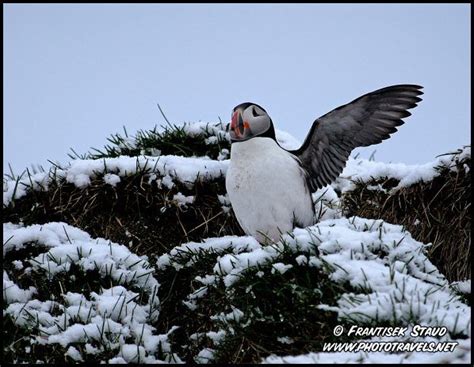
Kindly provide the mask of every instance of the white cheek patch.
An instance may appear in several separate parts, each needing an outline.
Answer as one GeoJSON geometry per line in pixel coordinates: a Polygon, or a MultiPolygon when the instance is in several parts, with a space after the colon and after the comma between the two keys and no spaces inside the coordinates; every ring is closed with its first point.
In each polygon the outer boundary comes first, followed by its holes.
{"type": "Polygon", "coordinates": [[[254,134],[254,135],[258,135],[262,134],[267,131],[270,127],[270,121],[267,115],[261,115],[263,116],[255,117],[253,119],[252,124],[250,124],[250,126],[254,134]]]}
{"type": "Polygon", "coordinates": [[[257,136],[267,131],[270,127],[270,119],[268,115],[263,111],[257,107],[257,111],[263,115],[258,116],[254,116],[252,110],[257,106],[252,106],[248,108],[243,112],[243,119],[249,123],[250,129],[253,136],[257,136]]]}

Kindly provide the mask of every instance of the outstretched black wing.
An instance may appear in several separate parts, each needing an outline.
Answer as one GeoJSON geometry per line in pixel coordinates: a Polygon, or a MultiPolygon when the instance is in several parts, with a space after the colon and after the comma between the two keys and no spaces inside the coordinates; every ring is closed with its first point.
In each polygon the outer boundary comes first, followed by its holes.
{"type": "Polygon", "coordinates": [[[392,133],[397,131],[396,127],[405,123],[401,119],[412,115],[408,110],[415,107],[422,100],[418,96],[423,94],[421,86],[405,84],[387,87],[364,95],[345,105],[339,107],[315,120],[302,146],[298,150],[288,151],[297,157],[309,174],[309,183],[312,191],[325,186],[337,178],[342,171],[351,152],[355,148],[379,143],[383,140],[388,139],[392,133]]]}

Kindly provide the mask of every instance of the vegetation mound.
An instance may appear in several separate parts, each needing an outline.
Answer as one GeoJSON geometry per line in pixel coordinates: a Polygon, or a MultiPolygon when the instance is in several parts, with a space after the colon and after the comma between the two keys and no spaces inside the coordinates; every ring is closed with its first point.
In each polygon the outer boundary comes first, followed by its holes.
{"type": "MultiPolygon", "coordinates": [[[[332,185],[314,194],[320,218],[319,224],[284,235],[280,243],[263,245],[243,234],[233,214],[224,184],[230,149],[229,137],[222,124],[196,123],[138,132],[134,137],[113,135],[104,149],[81,155],[75,154],[68,167],[54,165],[48,170],[4,178],[4,362],[55,363],[76,361],[133,362],[188,362],[255,363],[281,356],[321,352],[324,342],[354,341],[354,337],[332,335],[335,325],[442,325],[448,328],[450,338],[461,343],[470,336],[469,303],[464,279],[470,279],[470,148],[465,147],[431,164],[431,175],[407,184],[403,178],[379,169],[367,177],[369,161],[355,160],[348,163],[351,174],[343,175],[332,185]]],[[[470,359],[470,352],[459,348],[450,361],[470,359]]],[[[282,146],[295,143],[286,134],[276,132],[282,146]]],[[[371,357],[355,354],[363,360],[371,357]]]]}

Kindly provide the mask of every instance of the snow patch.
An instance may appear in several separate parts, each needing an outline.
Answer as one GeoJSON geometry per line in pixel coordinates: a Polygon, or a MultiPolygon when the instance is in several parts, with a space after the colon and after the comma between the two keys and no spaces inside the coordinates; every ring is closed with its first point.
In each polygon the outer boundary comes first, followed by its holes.
{"type": "Polygon", "coordinates": [[[187,207],[187,204],[192,204],[194,201],[194,196],[186,196],[179,192],[173,196],[173,201],[175,201],[178,205],[180,207],[187,207]]]}
{"type": "Polygon", "coordinates": [[[343,171],[339,177],[331,185],[342,193],[353,190],[356,182],[368,182],[374,179],[388,178],[392,178],[399,181],[398,185],[391,190],[396,191],[404,187],[407,187],[418,182],[428,182],[440,175],[439,167],[444,167],[454,171],[458,169],[459,162],[471,156],[471,150],[470,146],[465,146],[453,155],[450,154],[441,156],[434,161],[423,164],[408,165],[403,163],[386,163],[359,159],[349,158],[343,171]]]}
{"type": "Polygon", "coordinates": [[[290,264],[284,264],[280,262],[279,263],[275,263],[272,265],[272,269],[271,272],[274,273],[279,272],[277,273],[283,274],[288,270],[292,268],[294,266],[290,264]]]}
{"type": "Polygon", "coordinates": [[[120,177],[118,175],[107,173],[109,174],[105,174],[103,179],[105,183],[110,185],[114,187],[121,181],[120,177]]]}

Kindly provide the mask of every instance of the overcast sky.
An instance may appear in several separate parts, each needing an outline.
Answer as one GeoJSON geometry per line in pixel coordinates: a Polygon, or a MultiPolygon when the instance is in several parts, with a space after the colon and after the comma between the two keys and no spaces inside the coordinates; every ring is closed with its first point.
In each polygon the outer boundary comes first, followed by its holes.
{"type": "Polygon", "coordinates": [[[424,85],[424,99],[395,135],[378,145],[357,150],[366,158],[376,149],[375,159],[388,162],[422,163],[433,160],[435,156],[470,143],[470,4],[425,5],[413,4],[334,4],[187,4],[95,5],[91,4],[35,5],[4,4],[4,100],[4,173],[10,162],[16,174],[35,163],[49,168],[48,160],[67,162],[70,146],[81,154],[93,147],[102,148],[110,134],[122,131],[123,124],[130,133],[165,123],[156,105],[160,104],[171,122],[229,120],[232,108],[241,102],[252,101],[262,105],[272,117],[277,129],[285,130],[303,141],[315,118],[370,91],[393,84],[410,83],[424,85]]]}

